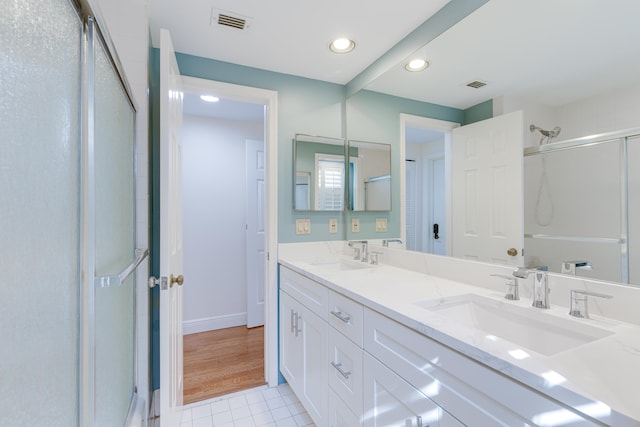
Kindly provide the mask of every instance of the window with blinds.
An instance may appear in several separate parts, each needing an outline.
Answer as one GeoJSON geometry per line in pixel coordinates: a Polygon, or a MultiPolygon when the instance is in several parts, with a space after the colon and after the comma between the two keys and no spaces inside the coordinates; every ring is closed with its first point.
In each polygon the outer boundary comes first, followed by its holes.
{"type": "Polygon", "coordinates": [[[340,211],[343,210],[344,202],[345,178],[344,157],[340,156],[322,155],[316,157],[317,182],[316,201],[316,210],[340,211]]]}

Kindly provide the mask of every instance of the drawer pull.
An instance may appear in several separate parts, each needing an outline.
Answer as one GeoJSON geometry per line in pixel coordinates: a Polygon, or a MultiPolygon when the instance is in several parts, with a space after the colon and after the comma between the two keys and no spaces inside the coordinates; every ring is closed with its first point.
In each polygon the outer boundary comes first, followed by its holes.
{"type": "Polygon", "coordinates": [[[294,319],[295,313],[293,309],[291,309],[291,317],[290,321],[291,327],[291,333],[295,332],[294,331],[294,319]]]}
{"type": "Polygon", "coordinates": [[[345,323],[349,323],[351,319],[351,316],[343,314],[342,312],[338,311],[331,311],[332,316],[333,315],[345,323]]]}
{"type": "Polygon", "coordinates": [[[336,363],[332,361],[331,364],[345,379],[349,379],[349,377],[351,374],[351,372],[350,371],[346,372],[342,369],[342,364],[340,363],[336,363]]]}

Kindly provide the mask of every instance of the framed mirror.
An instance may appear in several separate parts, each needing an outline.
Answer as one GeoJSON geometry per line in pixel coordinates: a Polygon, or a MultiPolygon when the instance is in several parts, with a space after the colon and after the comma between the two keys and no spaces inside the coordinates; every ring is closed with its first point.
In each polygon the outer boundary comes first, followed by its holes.
{"type": "Polygon", "coordinates": [[[345,139],[296,134],[294,140],[294,199],[293,203],[295,211],[344,211],[346,181],[345,170],[345,139]]]}
{"type": "Polygon", "coordinates": [[[349,185],[348,200],[349,210],[356,211],[391,211],[391,145],[389,144],[350,140],[348,140],[348,169],[349,185]]]}

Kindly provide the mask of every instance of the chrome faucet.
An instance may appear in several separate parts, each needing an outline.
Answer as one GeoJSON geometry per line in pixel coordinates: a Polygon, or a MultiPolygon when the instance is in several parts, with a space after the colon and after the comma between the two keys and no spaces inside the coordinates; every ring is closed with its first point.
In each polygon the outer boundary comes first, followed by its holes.
{"type": "Polygon", "coordinates": [[[569,314],[575,317],[589,319],[590,317],[588,309],[588,296],[591,296],[609,299],[614,297],[611,295],[594,292],[583,290],[577,290],[575,289],[570,292],[571,297],[570,304],[570,310],[569,314]]]}
{"type": "Polygon", "coordinates": [[[548,275],[547,271],[539,270],[533,270],[522,267],[519,267],[513,272],[513,276],[520,278],[527,278],[533,273],[533,299],[532,306],[537,308],[546,309],[550,308],[548,297],[549,292],[548,281],[548,275]]]}
{"type": "Polygon", "coordinates": [[[402,240],[400,239],[386,239],[382,241],[383,248],[384,247],[388,247],[389,245],[389,243],[398,243],[402,245],[402,240]]]}
{"type": "Polygon", "coordinates": [[[354,260],[358,260],[364,262],[368,262],[368,243],[365,239],[360,241],[351,241],[347,244],[354,249],[354,260]],[[356,247],[357,243],[361,245],[361,247],[356,247]]]}
{"type": "Polygon", "coordinates": [[[519,300],[519,293],[518,278],[500,274],[491,274],[491,276],[499,277],[505,279],[505,294],[504,298],[508,300],[519,300]]]}
{"type": "Polygon", "coordinates": [[[569,274],[576,277],[576,269],[592,270],[592,264],[587,261],[564,261],[561,265],[561,273],[565,274],[569,274]]]}

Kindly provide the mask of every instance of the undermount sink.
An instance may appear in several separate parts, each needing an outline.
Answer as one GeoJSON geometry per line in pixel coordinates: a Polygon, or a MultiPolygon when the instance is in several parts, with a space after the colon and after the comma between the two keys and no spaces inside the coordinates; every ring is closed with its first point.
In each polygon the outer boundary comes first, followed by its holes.
{"type": "Polygon", "coordinates": [[[549,315],[536,308],[518,306],[505,301],[499,301],[473,294],[462,295],[435,300],[420,301],[415,304],[462,326],[486,332],[486,338],[495,341],[501,339],[548,356],[595,341],[613,334],[613,332],[582,323],[549,315]]]}
{"type": "Polygon", "coordinates": [[[369,263],[342,259],[332,260],[325,260],[313,262],[312,261],[311,265],[321,267],[327,271],[341,271],[356,270],[370,268],[372,267],[369,263]]]}

